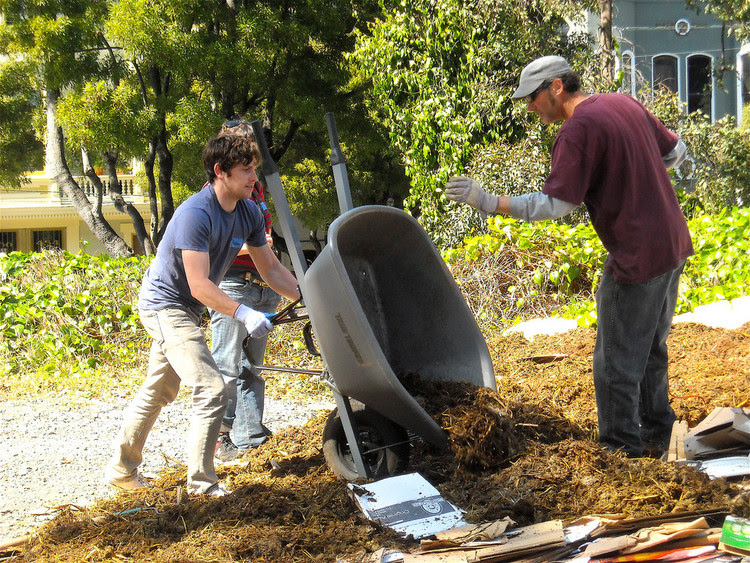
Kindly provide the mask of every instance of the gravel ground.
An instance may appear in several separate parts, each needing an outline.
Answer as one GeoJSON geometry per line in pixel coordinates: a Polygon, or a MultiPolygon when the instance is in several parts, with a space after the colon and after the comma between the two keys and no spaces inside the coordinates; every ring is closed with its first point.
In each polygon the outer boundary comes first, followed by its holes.
{"type": "MultiPolygon", "coordinates": [[[[112,451],[112,443],[120,427],[123,411],[130,399],[117,398],[110,401],[73,399],[63,395],[19,401],[0,401],[0,542],[28,534],[55,515],[55,508],[63,505],[90,506],[95,500],[114,495],[114,489],[103,482],[103,469],[112,451]]],[[[163,409],[147,441],[141,470],[149,477],[170,463],[164,456],[185,464],[185,436],[188,428],[190,407],[186,399],[179,399],[163,409]]],[[[320,409],[333,409],[333,401],[301,405],[266,399],[265,424],[273,431],[288,426],[300,426],[320,409]]]]}

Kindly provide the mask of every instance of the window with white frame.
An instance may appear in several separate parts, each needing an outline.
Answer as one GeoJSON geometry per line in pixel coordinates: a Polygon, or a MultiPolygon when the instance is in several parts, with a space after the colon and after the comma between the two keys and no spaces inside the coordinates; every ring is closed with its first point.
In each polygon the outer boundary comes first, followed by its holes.
{"type": "Polygon", "coordinates": [[[712,75],[712,57],[705,55],[697,54],[688,56],[687,61],[687,91],[688,113],[700,111],[708,117],[712,117],[713,86],[712,75]]]}
{"type": "Polygon", "coordinates": [[[655,90],[659,87],[666,87],[674,93],[678,93],[678,60],[676,56],[672,55],[658,55],[653,58],[652,65],[652,86],[655,90]]]}

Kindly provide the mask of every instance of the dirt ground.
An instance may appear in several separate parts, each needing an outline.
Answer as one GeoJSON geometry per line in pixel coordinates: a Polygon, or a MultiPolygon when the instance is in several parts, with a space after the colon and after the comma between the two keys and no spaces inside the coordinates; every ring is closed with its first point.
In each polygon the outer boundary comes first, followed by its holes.
{"type": "MultiPolygon", "coordinates": [[[[591,370],[594,335],[593,329],[578,329],[560,336],[539,336],[530,343],[519,335],[487,337],[498,381],[498,392],[452,384],[428,389],[425,407],[450,435],[452,453],[442,453],[419,441],[413,444],[409,470],[421,472],[451,502],[466,511],[466,520],[477,522],[508,516],[521,525],[553,519],[568,521],[589,514],[621,514],[628,518],[709,509],[727,510],[741,516],[750,516],[750,502],[740,483],[709,479],[695,470],[647,458],[633,461],[601,449],[596,442],[596,414],[591,370]],[[552,361],[543,361],[547,355],[560,355],[552,361]]],[[[44,527],[20,554],[18,560],[155,561],[335,561],[339,556],[352,560],[383,547],[408,550],[418,545],[360,517],[342,481],[336,479],[327,467],[320,446],[324,415],[302,428],[290,428],[275,435],[265,446],[245,456],[240,464],[220,467],[220,477],[235,493],[222,499],[187,498],[184,492],[185,470],[163,474],[152,490],[121,495],[84,512],[69,508],[44,527]]],[[[678,417],[692,427],[717,406],[750,406],[750,324],[732,331],[691,324],[676,325],[669,339],[671,400],[678,417]]]]}

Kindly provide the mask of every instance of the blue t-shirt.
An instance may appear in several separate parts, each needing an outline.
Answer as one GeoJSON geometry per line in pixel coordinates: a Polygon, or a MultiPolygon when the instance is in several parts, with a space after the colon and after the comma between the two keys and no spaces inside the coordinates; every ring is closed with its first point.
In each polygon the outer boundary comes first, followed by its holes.
{"type": "Polygon", "coordinates": [[[139,295],[139,307],[146,310],[159,310],[172,307],[187,307],[200,316],[205,306],[192,296],[183,265],[182,250],[190,250],[209,253],[210,262],[209,279],[218,285],[245,241],[251,246],[261,247],[267,244],[265,233],[265,220],[257,205],[250,200],[240,200],[232,213],[224,210],[219,203],[212,185],[207,184],[201,191],[193,195],[178,207],[166,230],[155,257],[144,277],[139,295]]]}

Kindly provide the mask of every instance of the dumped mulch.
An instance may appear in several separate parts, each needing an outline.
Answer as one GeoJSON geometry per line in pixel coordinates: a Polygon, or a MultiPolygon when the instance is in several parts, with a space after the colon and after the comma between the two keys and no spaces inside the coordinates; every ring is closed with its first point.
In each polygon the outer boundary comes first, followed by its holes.
{"type": "MultiPolygon", "coordinates": [[[[721,479],[712,481],[696,470],[651,459],[632,460],[600,448],[596,441],[596,415],[591,370],[594,330],[581,328],[563,335],[538,337],[530,343],[520,335],[492,335],[487,338],[498,380],[497,392],[456,383],[435,385],[426,392],[421,381],[420,401],[448,433],[452,451],[438,451],[424,442],[414,442],[409,470],[419,472],[439,489],[445,498],[466,511],[466,519],[474,522],[509,517],[521,525],[553,519],[568,521],[588,514],[616,514],[631,518],[710,509],[727,510],[741,516],[750,516],[750,502],[740,483],[721,479]]],[[[328,561],[370,553],[382,547],[408,550],[417,544],[367,520],[358,513],[343,482],[335,478],[326,465],[321,450],[325,412],[303,427],[277,432],[266,445],[246,455],[239,464],[219,466],[220,479],[235,493],[220,499],[190,498],[184,493],[185,469],[164,472],[153,489],[124,494],[84,512],[70,507],[45,526],[25,548],[18,560],[155,561],[328,561]]],[[[678,417],[693,426],[717,406],[747,406],[750,377],[750,324],[732,332],[695,325],[676,325],[669,340],[672,402],[678,417]]]]}

